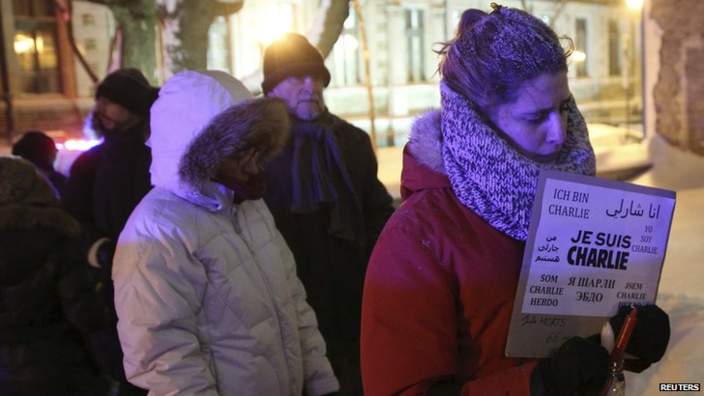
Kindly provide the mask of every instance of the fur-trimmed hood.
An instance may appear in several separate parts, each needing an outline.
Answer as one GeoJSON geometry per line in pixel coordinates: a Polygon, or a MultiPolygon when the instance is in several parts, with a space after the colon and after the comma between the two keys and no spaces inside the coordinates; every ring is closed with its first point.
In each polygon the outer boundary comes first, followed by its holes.
{"type": "Polygon", "coordinates": [[[422,115],[416,119],[412,126],[408,143],[408,150],[419,163],[429,168],[435,172],[445,175],[446,173],[442,156],[442,138],[440,110],[432,110],[422,115]]]}
{"type": "Polygon", "coordinates": [[[40,228],[52,230],[66,236],[76,236],[80,230],[79,223],[61,208],[55,192],[47,180],[37,172],[36,168],[29,162],[18,157],[0,157],[0,231],[29,230],[40,228]]]}
{"type": "Polygon", "coordinates": [[[243,84],[224,72],[214,71],[198,72],[186,71],[177,74],[167,81],[161,89],[157,100],[151,108],[151,134],[148,144],[152,150],[151,179],[153,186],[168,189],[181,197],[210,210],[219,210],[232,201],[232,191],[211,181],[223,159],[240,149],[245,141],[260,140],[263,135],[272,146],[271,155],[284,145],[288,137],[289,120],[285,104],[277,99],[263,98],[254,100],[243,84]]]}
{"type": "Polygon", "coordinates": [[[442,154],[442,137],[439,110],[433,110],[422,115],[415,120],[412,126],[408,142],[404,149],[403,160],[403,167],[401,177],[401,194],[402,200],[406,200],[409,196],[420,190],[449,188],[449,183],[443,161],[442,154]]]}

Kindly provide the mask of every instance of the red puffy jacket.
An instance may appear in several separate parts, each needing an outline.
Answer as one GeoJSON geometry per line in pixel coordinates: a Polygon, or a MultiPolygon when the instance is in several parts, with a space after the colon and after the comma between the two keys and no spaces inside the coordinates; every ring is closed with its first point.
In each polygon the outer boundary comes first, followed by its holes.
{"type": "Polygon", "coordinates": [[[404,152],[402,183],[403,204],[390,219],[378,240],[369,264],[364,289],[361,344],[363,381],[366,395],[423,395],[434,382],[451,379],[462,385],[462,395],[529,395],[530,375],[537,360],[507,358],[504,353],[514,298],[521,265],[524,244],[497,231],[457,200],[444,173],[439,148],[439,128],[433,114],[416,124],[409,144],[404,152]]]}

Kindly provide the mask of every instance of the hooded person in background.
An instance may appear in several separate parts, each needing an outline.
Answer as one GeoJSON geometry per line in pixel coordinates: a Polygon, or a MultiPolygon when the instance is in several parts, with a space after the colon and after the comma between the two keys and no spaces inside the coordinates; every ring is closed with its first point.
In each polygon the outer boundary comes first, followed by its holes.
{"type": "Polygon", "coordinates": [[[58,150],[53,139],[41,131],[28,131],[12,146],[12,154],[24,158],[34,164],[40,172],[48,179],[60,198],[63,194],[66,181],[66,177],[54,169],[54,163],[56,159],[58,150]]]}
{"type": "Polygon", "coordinates": [[[289,33],[266,49],[263,61],[264,80],[262,86],[265,96],[284,99],[292,119],[291,140],[266,169],[268,188],[264,198],[272,213],[277,225],[294,254],[299,274],[318,317],[321,331],[328,345],[330,360],[341,383],[341,394],[358,395],[362,393],[359,365],[359,334],[362,286],[370,251],[386,221],[393,211],[391,197],[377,177],[377,162],[368,134],[330,113],[325,106],[322,89],[330,83],[330,74],[319,51],[301,35],[289,33]]]}
{"type": "Polygon", "coordinates": [[[4,396],[99,396],[108,394],[111,382],[99,375],[95,362],[101,359],[104,351],[97,347],[90,355],[89,340],[112,325],[109,319],[109,311],[97,292],[98,286],[91,271],[96,271],[84,263],[77,249],[80,227],[78,222],[61,208],[54,191],[45,178],[39,174],[31,163],[18,157],[0,157],[0,393],[4,396]]]}
{"type": "MultiPolygon", "coordinates": [[[[138,69],[120,69],[106,76],[97,87],[95,108],[91,115],[93,128],[103,137],[104,141],[78,157],[71,168],[63,199],[66,209],[82,223],[82,239],[88,262],[105,273],[106,285],[104,292],[105,297],[112,305],[113,297],[112,284],[109,280],[116,240],[131,212],[151,187],[149,172],[151,153],[145,142],[149,135],[149,110],[158,94],[158,88],[152,87],[138,69]]],[[[116,333],[112,340],[106,340],[106,347],[115,358],[110,370],[116,378],[124,384],[125,388],[122,394],[141,393],[126,382],[122,368],[122,361],[116,333]]]]}
{"type": "Polygon", "coordinates": [[[150,149],[144,144],[149,136],[149,110],[158,94],[158,88],[152,87],[138,69],[120,69],[108,75],[98,85],[95,96],[96,102],[91,117],[92,127],[105,141],[79,156],[71,167],[63,202],[65,206],[84,226],[84,237],[89,252],[88,259],[92,266],[109,268],[116,239],[134,207],[150,189],[149,167],[151,162],[150,149]]]}
{"type": "MultiPolygon", "coordinates": [[[[362,325],[362,368],[366,396],[402,395],[525,395],[538,396],[599,395],[603,389],[609,374],[609,354],[593,337],[570,337],[547,359],[520,359],[505,356],[507,337],[538,178],[542,169],[594,176],[595,159],[585,122],[574,101],[568,85],[566,53],[555,33],[541,20],[521,10],[494,5],[491,14],[473,8],[464,12],[456,38],[446,46],[440,69],[443,78],[440,85],[442,108],[420,118],[413,126],[403,157],[402,186],[403,204],[388,222],[373,252],[365,282],[362,325]]],[[[641,371],[664,356],[670,332],[668,315],[655,305],[639,307],[637,324],[627,351],[638,359],[627,360],[626,368],[641,371]]],[[[624,310],[608,321],[617,335],[625,314],[624,310]]]]}
{"type": "Polygon", "coordinates": [[[322,395],[337,391],[339,386],[326,355],[325,343],[318,329],[314,312],[306,302],[305,292],[296,272],[293,256],[275,226],[272,216],[261,198],[264,191],[263,169],[267,161],[279,151],[289,137],[289,120],[284,102],[266,98],[254,100],[241,83],[225,73],[185,71],[175,75],[165,83],[151,111],[152,182],[154,187],[132,213],[118,241],[113,270],[119,334],[125,355],[124,365],[129,380],[156,395],[291,395],[322,395]]]}

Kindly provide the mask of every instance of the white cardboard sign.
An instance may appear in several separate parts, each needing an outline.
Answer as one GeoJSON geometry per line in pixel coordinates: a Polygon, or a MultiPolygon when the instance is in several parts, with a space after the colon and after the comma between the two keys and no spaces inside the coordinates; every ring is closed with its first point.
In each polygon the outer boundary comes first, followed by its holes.
{"type": "Polygon", "coordinates": [[[586,336],[597,333],[605,319],[615,314],[621,304],[646,304],[655,302],[675,205],[675,192],[566,173],[549,171],[541,173],[520,275],[506,350],[507,356],[536,357],[547,356],[566,339],[574,335],[586,336]]]}

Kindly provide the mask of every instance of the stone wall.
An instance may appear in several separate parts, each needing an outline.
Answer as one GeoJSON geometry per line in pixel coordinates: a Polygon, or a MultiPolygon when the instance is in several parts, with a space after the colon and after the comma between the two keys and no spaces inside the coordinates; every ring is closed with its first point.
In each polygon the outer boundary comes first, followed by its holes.
{"type": "Polygon", "coordinates": [[[704,25],[701,18],[704,13],[704,0],[651,0],[649,16],[661,30],[661,43],[659,53],[659,70],[653,92],[655,116],[655,129],[668,143],[704,156],[704,25]]]}

